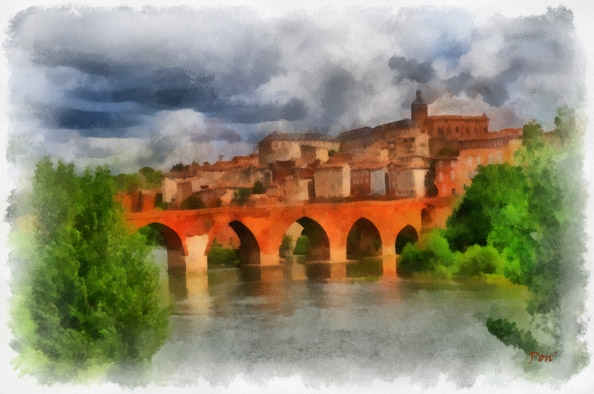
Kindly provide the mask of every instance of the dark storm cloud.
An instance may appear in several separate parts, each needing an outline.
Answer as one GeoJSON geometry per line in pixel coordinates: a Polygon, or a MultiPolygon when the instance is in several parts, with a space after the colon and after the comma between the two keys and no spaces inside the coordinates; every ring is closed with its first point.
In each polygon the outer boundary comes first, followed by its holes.
{"type": "Polygon", "coordinates": [[[421,63],[414,59],[409,59],[399,56],[392,56],[389,60],[388,64],[391,69],[397,71],[398,75],[394,77],[394,83],[402,82],[405,79],[421,83],[426,83],[432,80],[436,74],[435,70],[429,60],[421,63]]]}
{"type": "Polygon", "coordinates": [[[186,70],[180,68],[158,69],[151,73],[147,72],[134,78],[128,77],[125,83],[129,86],[119,89],[115,83],[111,98],[116,102],[135,102],[159,110],[165,110],[187,108],[193,108],[201,112],[210,112],[217,106],[217,98],[213,85],[214,75],[196,75],[186,70]]]}
{"type": "Polygon", "coordinates": [[[325,112],[325,117],[322,121],[323,124],[330,125],[336,123],[340,118],[350,107],[359,94],[360,85],[351,72],[341,67],[333,66],[330,70],[326,71],[322,82],[319,91],[321,106],[325,112]]]}
{"type": "MultiPolygon", "coordinates": [[[[269,17],[247,8],[192,9],[188,8],[150,9],[61,7],[28,9],[13,18],[5,46],[11,63],[10,92],[19,104],[17,127],[24,136],[33,124],[45,141],[56,141],[42,148],[61,153],[72,131],[76,133],[73,144],[87,137],[108,137],[89,146],[100,146],[107,163],[110,148],[120,161],[119,138],[132,138],[145,164],[153,165],[204,149],[201,155],[231,146],[247,150],[271,131],[317,131],[334,133],[362,126],[373,126],[407,117],[415,90],[421,88],[425,101],[444,111],[467,109],[469,113],[501,114],[498,126],[517,127],[523,121],[552,115],[561,104],[575,105],[582,73],[577,64],[571,13],[562,7],[548,10],[546,14],[522,18],[495,17],[478,19],[467,10],[434,7],[393,10],[368,9],[355,13],[298,14],[269,17]]],[[[69,149],[70,154],[83,154],[89,150],[69,149]]]]}
{"type": "MultiPolygon", "coordinates": [[[[10,47],[19,48],[29,54],[31,61],[42,70],[67,69],[75,70],[81,82],[77,87],[70,81],[52,81],[54,89],[63,89],[65,95],[73,100],[101,103],[136,103],[138,114],[150,114],[158,111],[191,108],[206,115],[224,116],[247,123],[286,118],[297,119],[303,116],[305,106],[289,106],[285,110],[254,100],[238,106],[233,96],[242,95],[249,96],[273,77],[287,72],[280,64],[282,53],[278,43],[268,38],[267,25],[258,26],[250,21],[250,12],[235,13],[213,10],[198,11],[189,9],[151,10],[139,13],[125,8],[111,11],[85,8],[72,13],[68,8],[43,10],[32,8],[16,16],[12,22],[10,47]],[[154,31],[161,31],[163,35],[153,35],[153,30],[142,27],[149,19],[157,22],[154,31]],[[174,21],[190,22],[188,30],[171,28],[174,21]],[[115,30],[129,35],[118,36],[115,30]]],[[[85,129],[103,127],[126,127],[117,114],[89,111],[85,113],[72,109],[62,111],[55,116],[59,126],[85,129]]],[[[72,102],[74,108],[82,106],[72,102]]]]}
{"type": "Polygon", "coordinates": [[[88,136],[112,137],[122,136],[114,130],[126,128],[137,123],[126,114],[111,112],[89,111],[76,109],[66,108],[61,110],[57,113],[56,120],[56,127],[63,129],[75,129],[80,130],[81,135],[88,136]],[[105,134],[107,130],[108,135],[105,134]]]}
{"type": "Polygon", "coordinates": [[[306,118],[308,111],[307,105],[305,101],[297,98],[292,98],[282,107],[281,112],[281,118],[290,121],[300,120],[306,118]]]}
{"type": "Polygon", "coordinates": [[[480,95],[487,103],[495,107],[499,107],[505,103],[509,97],[507,83],[514,82],[517,77],[514,73],[503,73],[496,78],[474,78],[468,73],[464,72],[445,81],[449,93],[456,96],[462,92],[466,93],[470,97],[475,98],[480,95]]]}

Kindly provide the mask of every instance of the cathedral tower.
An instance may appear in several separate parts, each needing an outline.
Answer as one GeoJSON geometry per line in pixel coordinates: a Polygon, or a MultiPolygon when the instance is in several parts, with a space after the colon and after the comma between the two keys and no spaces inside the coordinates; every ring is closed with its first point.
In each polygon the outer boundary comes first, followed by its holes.
{"type": "Polygon", "coordinates": [[[417,89],[416,94],[416,98],[411,105],[411,118],[414,125],[422,130],[425,120],[428,116],[428,107],[427,103],[423,101],[421,91],[417,89]]]}

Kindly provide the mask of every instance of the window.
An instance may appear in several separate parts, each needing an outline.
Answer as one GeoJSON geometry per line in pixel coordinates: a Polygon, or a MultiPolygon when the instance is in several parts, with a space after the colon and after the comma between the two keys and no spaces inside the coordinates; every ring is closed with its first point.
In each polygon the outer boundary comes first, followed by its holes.
{"type": "Polygon", "coordinates": [[[440,183],[443,182],[443,173],[441,172],[439,172],[438,177],[438,179],[440,183]]]}
{"type": "Polygon", "coordinates": [[[472,157],[468,157],[467,160],[467,164],[468,166],[472,166],[473,165],[473,161],[472,157]]]}
{"type": "Polygon", "coordinates": [[[454,181],[455,179],[455,172],[453,171],[450,172],[451,181],[454,181]]]}

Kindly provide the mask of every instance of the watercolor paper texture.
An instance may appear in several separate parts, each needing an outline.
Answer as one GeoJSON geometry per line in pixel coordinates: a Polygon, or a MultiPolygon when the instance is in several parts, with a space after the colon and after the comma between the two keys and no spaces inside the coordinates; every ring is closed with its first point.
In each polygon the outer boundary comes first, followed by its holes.
{"type": "MultiPolygon", "coordinates": [[[[3,200],[15,189],[9,208],[15,217],[28,215],[27,201],[14,200],[29,195],[36,162],[47,156],[84,167],[107,166],[113,174],[135,174],[144,166],[169,174],[156,191],[124,195],[128,222],[139,227],[158,221],[168,242],[163,268],[181,272],[161,275],[175,308],[169,338],[153,358],[153,364],[132,378],[126,370],[106,373],[83,389],[95,392],[125,391],[130,385],[142,392],[276,390],[392,392],[400,388],[426,392],[467,390],[471,392],[527,390],[577,392],[592,387],[587,335],[590,331],[586,276],[592,259],[583,254],[590,225],[585,195],[590,175],[591,57],[591,10],[581,2],[520,5],[513,10],[486,3],[480,8],[461,2],[442,7],[426,2],[395,5],[380,1],[365,4],[286,6],[234,3],[101,5],[91,2],[81,7],[54,3],[45,6],[11,5],[4,15],[3,118],[2,142],[6,155],[3,200]],[[533,190],[544,170],[526,170],[517,187],[490,188],[486,174],[483,202],[499,194],[519,199],[523,186],[543,201],[541,212],[557,203],[560,224],[565,213],[577,214],[574,233],[560,231],[553,245],[560,258],[558,297],[554,314],[528,314],[526,304],[534,292],[549,296],[537,282],[550,279],[550,272],[519,280],[512,265],[497,272],[522,285],[456,280],[474,270],[484,252],[461,262],[468,245],[451,235],[450,242],[465,244],[452,261],[422,279],[406,277],[406,261],[396,270],[396,254],[402,255],[404,241],[431,238],[427,228],[442,227],[482,164],[518,164],[548,158],[559,172],[552,182],[564,202],[548,201],[533,190]],[[521,149],[523,125],[537,122],[549,137],[558,128],[559,108],[575,117],[559,117],[585,134],[579,137],[584,161],[566,159],[581,151],[568,149],[557,155],[513,157],[521,149]],[[242,265],[260,265],[255,274],[233,269],[208,271],[207,256],[218,243],[237,250],[242,265]],[[283,262],[278,252],[285,229],[297,222],[293,240],[308,234],[309,247],[293,243],[287,250],[307,249],[308,264],[283,262]],[[499,340],[486,329],[488,317],[516,319],[522,332],[500,325],[496,332],[511,330],[515,339],[499,340]],[[344,262],[369,253],[381,262],[371,271],[344,262]],[[190,195],[198,196],[205,210],[183,210],[191,204],[190,195]],[[542,346],[530,349],[529,328],[542,346]],[[252,190],[242,201],[241,191],[252,190]]],[[[2,369],[17,392],[80,390],[75,381],[46,386],[8,361],[16,357],[13,331],[3,327],[2,369]]],[[[501,248],[486,260],[494,267],[525,246],[492,223],[490,242],[501,248]]],[[[8,302],[22,289],[8,278],[24,271],[13,263],[3,266],[3,323],[11,324],[8,302]]],[[[525,227],[534,254],[547,239],[525,223],[521,204],[507,210],[507,227],[525,227]]],[[[534,214],[535,230],[550,223],[534,214]]],[[[470,228],[488,216],[471,216],[470,228]]],[[[3,223],[2,235],[8,237],[9,223],[3,223]]]]}

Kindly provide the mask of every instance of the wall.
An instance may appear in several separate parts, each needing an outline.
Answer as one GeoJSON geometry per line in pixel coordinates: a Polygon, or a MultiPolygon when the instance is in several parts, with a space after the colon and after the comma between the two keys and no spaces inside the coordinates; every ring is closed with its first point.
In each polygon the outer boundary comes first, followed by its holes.
{"type": "Polygon", "coordinates": [[[385,177],[387,172],[386,168],[382,168],[378,169],[370,171],[370,195],[386,195],[386,184],[385,177]]]}
{"type": "Polygon", "coordinates": [[[315,189],[315,198],[349,197],[351,187],[350,182],[350,167],[347,163],[341,166],[337,166],[321,167],[317,169],[314,175],[315,189]]]}

